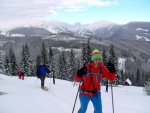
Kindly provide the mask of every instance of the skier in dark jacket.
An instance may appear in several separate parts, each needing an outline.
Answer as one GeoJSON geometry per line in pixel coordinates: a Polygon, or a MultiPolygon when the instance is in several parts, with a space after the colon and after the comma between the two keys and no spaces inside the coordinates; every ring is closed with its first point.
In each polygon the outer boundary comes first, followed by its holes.
{"type": "Polygon", "coordinates": [[[45,66],[43,59],[42,61],[41,59],[40,64],[37,69],[37,77],[41,79],[41,88],[44,90],[46,90],[46,87],[44,86],[45,76],[46,78],[46,73],[50,73],[50,72],[46,65],[45,66]]]}

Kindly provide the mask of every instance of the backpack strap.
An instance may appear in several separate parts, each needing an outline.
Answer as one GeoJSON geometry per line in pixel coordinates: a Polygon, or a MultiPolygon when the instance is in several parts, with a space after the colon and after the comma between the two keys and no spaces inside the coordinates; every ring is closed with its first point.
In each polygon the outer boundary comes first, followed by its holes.
{"type": "MultiPolygon", "coordinates": [[[[86,79],[86,78],[92,74],[91,69],[91,66],[89,64],[89,69],[88,73],[87,73],[85,78],[82,80],[85,81],[86,79]]],[[[102,76],[103,78],[102,71],[102,67],[101,65],[100,70],[101,82],[102,84],[102,76]]],[[[94,74],[96,74],[96,78],[96,82],[98,82],[98,78],[97,77],[98,77],[96,73],[93,73],[94,74]]]]}
{"type": "Polygon", "coordinates": [[[87,79],[87,77],[91,75],[91,67],[92,66],[88,65],[89,66],[88,73],[87,72],[85,79],[84,77],[83,82],[87,79]]]}
{"type": "MultiPolygon", "coordinates": [[[[92,82],[93,89],[95,89],[92,76],[90,76],[90,81],[89,86],[89,88],[92,82]]],[[[91,66],[89,64],[89,74],[91,75],[92,74],[91,71],[91,66]]],[[[97,77],[97,76],[96,75],[96,77],[97,77]]]]}
{"type": "Polygon", "coordinates": [[[102,76],[103,78],[102,71],[102,65],[100,68],[100,72],[101,80],[101,85],[102,83],[102,76]]]}

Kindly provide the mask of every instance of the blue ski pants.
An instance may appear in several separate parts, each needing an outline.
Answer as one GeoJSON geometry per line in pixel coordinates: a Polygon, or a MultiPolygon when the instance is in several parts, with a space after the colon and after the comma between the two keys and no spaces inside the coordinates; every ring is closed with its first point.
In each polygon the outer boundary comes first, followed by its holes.
{"type": "Polygon", "coordinates": [[[102,106],[101,97],[101,93],[99,93],[91,97],[87,96],[84,96],[80,94],[79,97],[81,106],[79,110],[78,109],[78,113],[86,113],[87,107],[90,100],[91,100],[92,104],[93,102],[94,109],[94,113],[102,113],[102,106]]]}

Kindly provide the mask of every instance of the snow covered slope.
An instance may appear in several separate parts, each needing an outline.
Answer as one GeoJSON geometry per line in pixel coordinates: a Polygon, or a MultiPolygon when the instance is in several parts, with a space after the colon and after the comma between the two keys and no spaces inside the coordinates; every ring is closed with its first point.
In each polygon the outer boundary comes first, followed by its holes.
{"type": "Polygon", "coordinates": [[[120,25],[115,24],[111,22],[105,21],[98,21],[84,28],[77,31],[77,34],[80,36],[89,35],[93,35],[100,36],[106,38],[110,37],[110,36],[116,32],[120,27],[120,25]]]}
{"type": "Polygon", "coordinates": [[[55,24],[48,21],[38,21],[40,22],[36,22],[24,25],[21,26],[21,25],[17,27],[15,27],[7,31],[7,35],[12,36],[16,36],[17,34],[17,37],[19,33],[19,35],[32,36],[50,36],[52,34],[66,33],[71,34],[69,33],[73,33],[73,32],[64,27],[57,25],[55,25],[55,24]]]}
{"type": "Polygon", "coordinates": [[[109,38],[116,39],[124,39],[133,40],[146,41],[150,41],[150,22],[130,22],[124,25],[109,38]]]}
{"type": "Polygon", "coordinates": [[[47,29],[48,31],[54,34],[63,33],[61,32],[69,33],[73,33],[71,31],[66,28],[59,25],[57,25],[51,22],[45,21],[40,21],[42,22],[35,24],[37,25],[32,25],[34,26],[47,29]]]}
{"type": "MultiPolygon", "coordinates": [[[[26,77],[25,80],[21,80],[16,77],[11,77],[0,74],[0,113],[71,113],[75,97],[76,96],[77,86],[73,87],[72,83],[67,81],[60,80],[56,79],[56,85],[52,85],[49,78],[46,78],[45,84],[50,89],[49,91],[45,91],[41,90],[40,85],[40,80],[38,80],[35,84],[35,82],[37,78],[35,77],[26,77]]],[[[115,109],[115,113],[150,113],[150,97],[145,95],[144,94],[142,88],[138,87],[130,87],[121,86],[117,87],[114,87],[114,95],[115,109]]],[[[103,113],[112,113],[110,87],[109,89],[109,93],[105,93],[105,88],[106,87],[102,86],[102,95],[103,113]]],[[[93,113],[93,106],[91,102],[90,101],[88,108],[87,113],[93,113]]],[[[76,107],[74,113],[77,113],[80,105],[78,98],[76,107]]]]}

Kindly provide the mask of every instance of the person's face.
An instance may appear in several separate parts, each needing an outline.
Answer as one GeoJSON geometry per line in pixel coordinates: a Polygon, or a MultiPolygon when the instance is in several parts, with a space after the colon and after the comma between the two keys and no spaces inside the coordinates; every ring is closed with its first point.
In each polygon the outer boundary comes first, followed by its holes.
{"type": "Polygon", "coordinates": [[[98,58],[97,58],[95,59],[94,60],[94,64],[97,65],[102,61],[98,58]]]}
{"type": "Polygon", "coordinates": [[[45,63],[42,61],[41,60],[40,65],[43,65],[45,63]]]}

